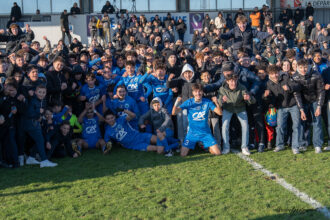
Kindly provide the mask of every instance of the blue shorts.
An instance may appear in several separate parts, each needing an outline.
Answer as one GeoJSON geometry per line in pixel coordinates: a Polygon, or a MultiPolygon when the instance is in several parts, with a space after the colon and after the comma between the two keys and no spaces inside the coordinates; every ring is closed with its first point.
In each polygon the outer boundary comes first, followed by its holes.
{"type": "Polygon", "coordinates": [[[87,138],[89,139],[84,139],[84,141],[86,141],[88,145],[88,149],[95,149],[96,147],[96,145],[99,139],[97,138],[87,138]]]}
{"type": "Polygon", "coordinates": [[[136,150],[141,151],[147,151],[147,148],[150,144],[151,146],[150,142],[152,135],[151,133],[139,133],[135,138],[134,142],[126,144],[123,144],[124,147],[128,149],[136,150]]]}
{"type": "Polygon", "coordinates": [[[193,150],[194,149],[197,142],[202,142],[204,147],[204,149],[206,149],[212,146],[217,144],[216,140],[214,138],[210,133],[201,134],[195,135],[197,134],[193,134],[189,132],[188,132],[183,142],[183,144],[182,146],[193,150]]]}

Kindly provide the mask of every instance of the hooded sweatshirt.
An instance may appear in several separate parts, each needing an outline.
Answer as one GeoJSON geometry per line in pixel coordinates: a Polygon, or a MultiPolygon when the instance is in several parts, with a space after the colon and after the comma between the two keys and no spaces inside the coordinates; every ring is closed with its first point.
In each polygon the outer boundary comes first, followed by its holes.
{"type": "Polygon", "coordinates": [[[141,125],[147,120],[152,123],[151,124],[153,129],[154,134],[157,129],[158,129],[162,132],[163,132],[168,128],[172,130],[174,129],[173,124],[171,118],[166,109],[167,108],[163,108],[163,104],[160,98],[158,96],[151,101],[157,100],[160,104],[161,108],[159,112],[157,112],[153,109],[152,102],[151,102],[150,106],[150,110],[144,114],[139,118],[139,120],[138,124],[141,125]]]}
{"type": "Polygon", "coordinates": [[[167,82],[167,86],[170,88],[178,88],[179,92],[179,97],[181,97],[183,102],[193,97],[192,90],[192,88],[191,87],[193,83],[197,83],[201,81],[196,77],[195,72],[193,68],[190,64],[185,64],[182,69],[180,77],[177,78],[167,82]],[[188,71],[194,72],[193,73],[192,77],[188,80],[185,78],[184,78],[183,74],[188,71]]]}

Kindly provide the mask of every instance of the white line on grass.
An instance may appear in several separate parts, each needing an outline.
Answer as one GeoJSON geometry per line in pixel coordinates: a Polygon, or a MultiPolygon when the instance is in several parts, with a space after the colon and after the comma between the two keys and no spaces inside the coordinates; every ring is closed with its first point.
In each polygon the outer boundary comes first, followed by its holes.
{"type": "Polygon", "coordinates": [[[272,172],[266,169],[260,164],[256,162],[252,159],[249,157],[244,155],[240,152],[236,150],[231,150],[242,159],[246,161],[253,166],[254,169],[262,172],[268,176],[273,180],[274,180],[280,185],[286,189],[294,194],[304,202],[308,204],[318,211],[322,213],[325,217],[330,219],[330,213],[328,209],[323,205],[319,202],[309,196],[305,193],[300,191],[292,185],[288,183],[282,178],[279,177],[276,173],[272,173],[272,172]]]}

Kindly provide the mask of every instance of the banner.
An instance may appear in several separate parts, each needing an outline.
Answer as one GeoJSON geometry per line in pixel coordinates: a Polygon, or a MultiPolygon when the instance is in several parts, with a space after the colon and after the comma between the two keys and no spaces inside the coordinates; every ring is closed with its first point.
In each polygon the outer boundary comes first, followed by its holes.
{"type": "Polygon", "coordinates": [[[286,8],[288,4],[293,8],[295,8],[299,6],[300,3],[304,9],[305,8],[306,8],[308,3],[310,2],[312,6],[312,7],[317,8],[330,8],[330,0],[281,0],[280,6],[282,7],[280,8],[286,8]]]}
{"type": "Polygon", "coordinates": [[[189,18],[190,30],[190,34],[193,34],[195,30],[201,31],[203,29],[203,25],[204,13],[189,13],[189,18]]]}

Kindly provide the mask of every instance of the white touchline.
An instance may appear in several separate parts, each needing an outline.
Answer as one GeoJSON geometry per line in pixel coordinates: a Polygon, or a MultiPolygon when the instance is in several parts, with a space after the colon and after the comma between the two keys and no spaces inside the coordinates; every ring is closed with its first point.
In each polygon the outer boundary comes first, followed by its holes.
{"type": "Polygon", "coordinates": [[[304,202],[308,204],[318,211],[322,213],[325,217],[330,219],[330,213],[328,209],[323,205],[319,202],[309,196],[305,193],[300,191],[296,188],[290,184],[286,182],[283,178],[278,177],[278,175],[266,169],[261,165],[249,157],[244,155],[240,152],[236,150],[231,150],[242,159],[246,161],[253,166],[254,169],[262,172],[268,176],[273,180],[286,189],[294,194],[304,202]]]}

